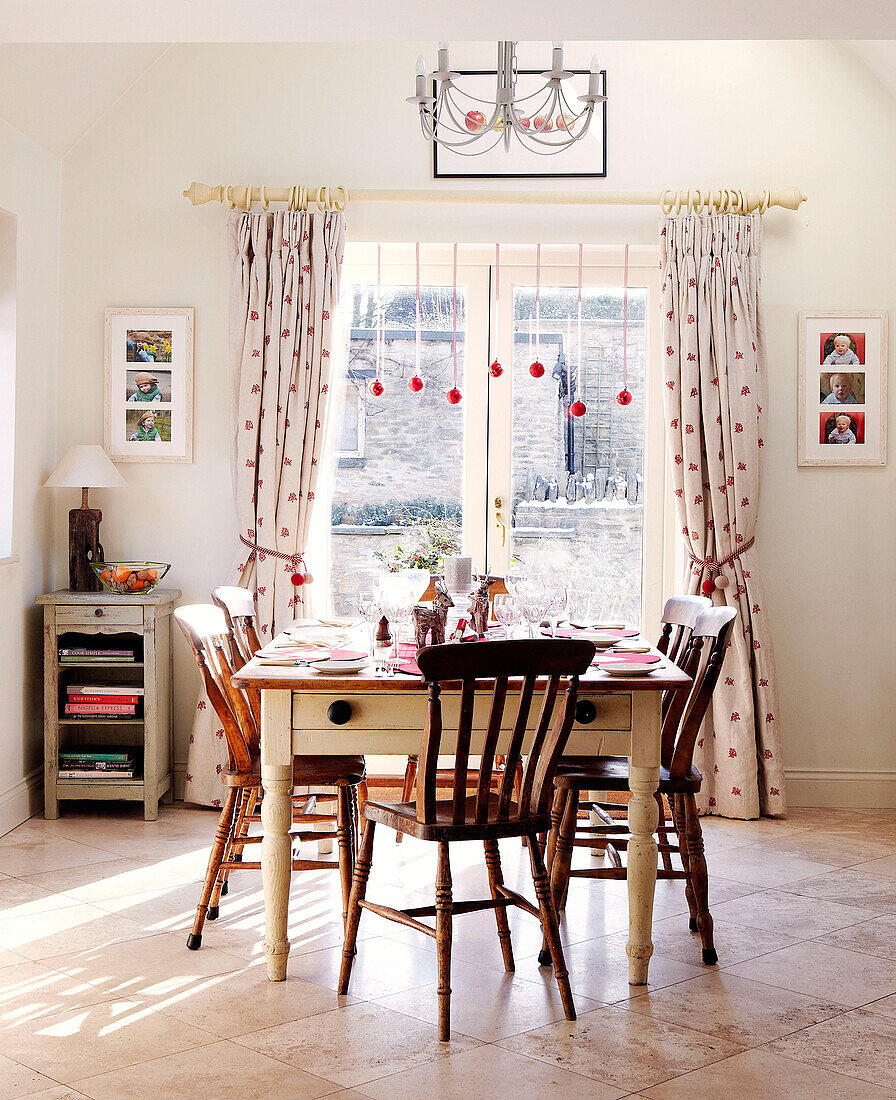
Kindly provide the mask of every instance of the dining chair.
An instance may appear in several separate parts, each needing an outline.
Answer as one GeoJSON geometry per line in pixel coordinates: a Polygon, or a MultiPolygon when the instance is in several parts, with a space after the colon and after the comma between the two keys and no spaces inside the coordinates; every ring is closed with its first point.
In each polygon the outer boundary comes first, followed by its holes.
{"type": "MultiPolygon", "coordinates": [[[[238,667],[249,661],[262,646],[256,624],[256,609],[253,594],[249,589],[239,586],[218,586],[211,591],[213,601],[223,611],[228,625],[233,667],[238,667]]],[[[293,797],[293,824],[317,822],[336,822],[335,792],[296,792],[293,797]]],[[[247,813],[243,818],[243,828],[247,831],[249,824],[260,821],[258,806],[261,795],[260,789],[247,795],[250,805],[247,813]]],[[[260,692],[256,689],[250,689],[245,692],[257,726],[260,731],[260,692]]],[[[365,776],[358,785],[358,800],[363,804],[367,796],[367,781],[365,776]]],[[[330,848],[330,834],[320,833],[318,842],[320,854],[324,854],[324,845],[330,848]]],[[[223,874],[222,896],[227,893],[228,873],[223,874]]],[[[356,814],[355,828],[357,833],[359,822],[356,814]]]]}
{"type": "Polygon", "coordinates": [[[505,969],[512,972],[514,963],[506,908],[515,904],[541,922],[567,1020],[575,1019],[575,1010],[559,936],[557,918],[542,854],[535,837],[548,828],[553,776],[574,721],[579,677],[588,670],[596,648],[587,640],[536,640],[425,647],[418,655],[418,664],[428,686],[428,702],[422,737],[415,798],[398,803],[368,802],[362,812],[367,822],[357,859],[349,905],[338,993],[348,993],[362,908],[422,932],[436,940],[438,981],[438,1038],[447,1042],[450,1032],[450,971],[453,915],[494,909],[505,969]],[[434,905],[399,910],[365,899],[377,823],[438,846],[434,905]],[[453,900],[449,850],[452,841],[482,841],[490,889],[490,899],[463,901],[453,900]],[[509,837],[527,837],[537,906],[503,884],[498,840],[509,837]],[[457,730],[443,729],[442,688],[461,687],[457,730]],[[440,755],[454,756],[453,782],[446,799],[437,798],[437,763],[440,755]],[[491,695],[485,734],[473,733],[474,707],[491,695]],[[507,761],[500,788],[492,790],[491,775],[499,744],[507,761]],[[481,753],[473,794],[468,793],[471,749],[481,753]],[[514,797],[514,777],[524,749],[527,754],[521,791],[514,797]],[[525,742],[533,702],[538,695],[542,701],[528,746],[525,742]],[[505,703],[519,691],[515,717],[505,719],[505,703]],[[435,917],[434,928],[419,918],[435,917]],[[519,690],[511,681],[522,680],[519,690]]]}
{"type": "MultiPolygon", "coordinates": [[[[227,875],[235,869],[261,869],[260,861],[243,861],[243,848],[261,843],[262,836],[248,836],[248,822],[261,820],[255,813],[261,786],[259,732],[244,692],[232,685],[231,678],[243,662],[234,667],[232,661],[235,642],[223,611],[215,605],[186,605],[175,609],[174,616],[193,651],[208,698],[223,729],[229,762],[219,773],[226,792],[192,929],[187,940],[188,949],[199,949],[205,920],[215,920],[227,875]]],[[[365,775],[364,758],[356,756],[293,757],[293,784],[311,788],[330,787],[336,788],[336,832],[324,833],[300,830],[290,833],[294,841],[315,841],[328,837],[337,839],[337,860],[292,858],[292,870],[338,869],[340,875],[345,919],[355,857],[356,788],[365,775]]],[[[309,821],[309,815],[299,815],[301,825],[309,821]]],[[[311,815],[311,820],[322,820],[320,816],[311,815]]]]}
{"type": "MultiPolygon", "coordinates": [[[[680,667],[694,680],[690,693],[677,693],[667,711],[662,724],[659,793],[669,799],[672,815],[672,828],[659,827],[659,854],[665,858],[677,853],[682,864],[680,871],[663,861],[656,874],[662,879],[684,879],[690,930],[700,932],[703,962],[709,966],[719,962],[713,939],[713,922],[708,906],[708,877],[695,794],[700,790],[703,778],[693,764],[694,746],[719,676],[737,609],[725,606],[704,610],[696,617],[680,659],[680,667]]],[[[620,756],[562,757],[557,770],[547,859],[554,901],[559,911],[564,907],[570,878],[624,879],[628,873],[619,853],[627,849],[630,833],[627,820],[614,820],[605,813],[610,805],[581,800],[581,791],[601,790],[625,792],[629,790],[628,758],[620,756]],[[604,840],[611,867],[571,868],[574,847],[593,847],[596,837],[604,840]],[[587,825],[578,821],[580,808],[599,813],[601,823],[587,825]]],[[[538,959],[544,965],[550,961],[549,948],[546,942],[538,959]]]]}

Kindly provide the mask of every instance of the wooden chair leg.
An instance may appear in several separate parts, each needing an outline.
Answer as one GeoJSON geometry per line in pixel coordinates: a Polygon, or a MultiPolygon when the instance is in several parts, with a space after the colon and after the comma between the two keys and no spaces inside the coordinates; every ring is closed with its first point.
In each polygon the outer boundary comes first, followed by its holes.
{"type": "Polygon", "coordinates": [[[351,794],[352,788],[346,785],[337,788],[337,844],[338,864],[342,895],[343,923],[345,929],[352,883],[353,859],[353,815],[351,794]]]}
{"type": "Polygon", "coordinates": [[[368,786],[367,779],[363,778],[358,786],[356,793],[356,807],[357,811],[356,818],[356,846],[360,841],[360,837],[366,825],[366,819],[362,816],[360,812],[368,800],[368,786]]]}
{"type": "Polygon", "coordinates": [[[566,800],[567,790],[560,788],[555,788],[551,812],[551,829],[548,837],[545,854],[546,869],[550,875],[553,864],[556,844],[566,800]]]}
{"type": "MultiPolygon", "coordinates": [[[[580,792],[574,788],[556,792],[562,795],[562,814],[551,830],[554,841],[553,855],[549,882],[555,912],[559,913],[562,903],[564,907],[568,886],[578,812],[580,792]]],[[[546,933],[538,959],[540,965],[549,965],[552,961],[552,954],[546,933]]],[[[552,811],[553,822],[556,800],[552,811]]]]}
{"type": "Polygon", "coordinates": [[[685,876],[685,894],[689,912],[689,929],[692,933],[697,931],[697,910],[693,887],[691,882],[684,807],[682,794],[672,795],[671,802],[673,818],[677,835],[680,856],[685,876]]]}
{"type": "Polygon", "coordinates": [[[435,893],[435,919],[438,977],[438,1037],[440,1041],[450,1041],[450,998],[451,994],[450,979],[452,936],[452,915],[453,901],[448,842],[441,840],[438,844],[438,857],[435,893]]]}
{"type": "MultiPolygon", "coordinates": [[[[529,839],[529,851],[534,885],[545,939],[547,943],[557,982],[566,1019],[575,1021],[576,1013],[560,940],[558,919],[544,863],[533,833],[529,839]]],[[[576,800],[570,799],[566,806],[576,800]]]]}
{"type": "MultiPolygon", "coordinates": [[[[490,890],[492,899],[498,900],[501,896],[497,888],[503,884],[503,878],[501,866],[499,846],[496,839],[484,840],[485,860],[488,873],[490,890]]],[[[495,908],[495,914],[500,944],[506,972],[513,972],[515,968],[511,938],[505,905],[495,908]]]]}
{"type": "MultiPolygon", "coordinates": [[[[657,790],[654,795],[658,808],[658,826],[657,831],[658,839],[661,844],[668,844],[668,831],[666,827],[666,812],[664,799],[662,794],[657,790]]],[[[672,871],[672,865],[671,854],[667,851],[660,852],[663,868],[667,871],[672,871]]]]}
{"type": "Polygon", "coordinates": [[[220,815],[208,862],[206,874],[192,929],[187,939],[187,947],[191,950],[197,950],[201,947],[202,931],[209,907],[209,903],[218,880],[219,870],[231,834],[239,790],[231,787],[227,793],[223,809],[220,815]]]}
{"type": "Polygon", "coordinates": [[[365,898],[366,888],[372,861],[372,849],[376,823],[368,819],[363,834],[362,841],[355,866],[346,922],[343,954],[337,990],[342,995],[347,993],[356,947],[357,935],[361,912],[360,902],[365,898]]]}
{"type": "MultiPolygon", "coordinates": [[[[232,832],[232,838],[230,851],[226,853],[227,862],[242,862],[245,844],[239,842],[248,835],[249,825],[249,816],[255,813],[259,799],[258,794],[258,788],[250,788],[240,792],[234,817],[235,822],[232,832]]],[[[229,888],[230,868],[222,871],[219,898],[227,895],[229,888]]]]}
{"type": "Polygon", "coordinates": [[[702,939],[702,957],[705,965],[716,965],[719,957],[714,947],[713,932],[713,922],[708,906],[708,876],[704,853],[702,833],[694,795],[686,794],[683,799],[684,805],[689,877],[692,884],[697,912],[697,929],[702,939]]]}
{"type": "MultiPolygon", "coordinates": [[[[407,759],[406,769],[403,784],[401,802],[408,802],[411,800],[416,780],[419,759],[417,755],[409,755],[407,759]]],[[[403,839],[403,833],[396,831],[396,844],[401,843],[403,839]]]]}

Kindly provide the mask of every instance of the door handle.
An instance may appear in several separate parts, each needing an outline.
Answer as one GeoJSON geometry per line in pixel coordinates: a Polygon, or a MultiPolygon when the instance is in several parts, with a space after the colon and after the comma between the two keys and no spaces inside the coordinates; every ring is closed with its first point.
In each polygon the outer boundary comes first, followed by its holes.
{"type": "Polygon", "coordinates": [[[506,543],[506,525],[501,516],[501,510],[503,503],[501,496],[497,496],[494,502],[496,527],[500,529],[501,533],[501,546],[504,547],[506,543]]]}

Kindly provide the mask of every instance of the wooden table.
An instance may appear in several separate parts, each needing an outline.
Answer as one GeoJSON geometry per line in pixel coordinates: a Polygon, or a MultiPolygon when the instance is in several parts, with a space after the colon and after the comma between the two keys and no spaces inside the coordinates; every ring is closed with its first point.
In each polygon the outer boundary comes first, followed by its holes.
{"type": "MultiPolygon", "coordinates": [[[[252,659],[232,680],[236,686],[261,690],[261,751],[263,843],[261,857],[266,919],[265,953],[269,980],[285,980],[288,952],[287,921],[291,871],[292,755],[362,754],[406,756],[420,751],[427,687],[419,676],[377,676],[369,669],[353,675],[325,675],[303,667],[274,666],[252,659]],[[353,710],[347,724],[334,724],[328,717],[328,709],[334,701],[347,701],[353,710]]],[[[692,680],[668,661],[663,668],[648,677],[621,678],[593,668],[581,681],[579,696],[594,703],[597,713],[592,723],[575,724],[566,749],[571,756],[599,753],[607,740],[623,741],[621,751],[629,755],[631,799],[628,812],[632,836],[628,848],[629,940],[627,946],[631,984],[645,985],[652,951],[651,930],[658,850],[653,835],[659,820],[655,795],[659,780],[662,691],[688,689],[692,680]]],[[[460,692],[446,685],[441,697],[446,731],[451,728],[452,708],[458,708],[460,692]]],[[[478,753],[488,716],[477,712],[470,752],[478,753]]],[[[508,712],[512,715],[512,681],[508,686],[508,712]]]]}

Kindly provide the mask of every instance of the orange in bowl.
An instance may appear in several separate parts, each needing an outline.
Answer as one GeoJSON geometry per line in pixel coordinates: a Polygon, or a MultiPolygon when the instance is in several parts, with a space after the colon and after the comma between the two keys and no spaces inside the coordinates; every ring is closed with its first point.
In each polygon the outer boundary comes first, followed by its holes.
{"type": "Polygon", "coordinates": [[[144,561],[138,562],[94,562],[90,564],[104,589],[114,594],[149,593],[157,586],[170,568],[170,564],[144,561]]]}

